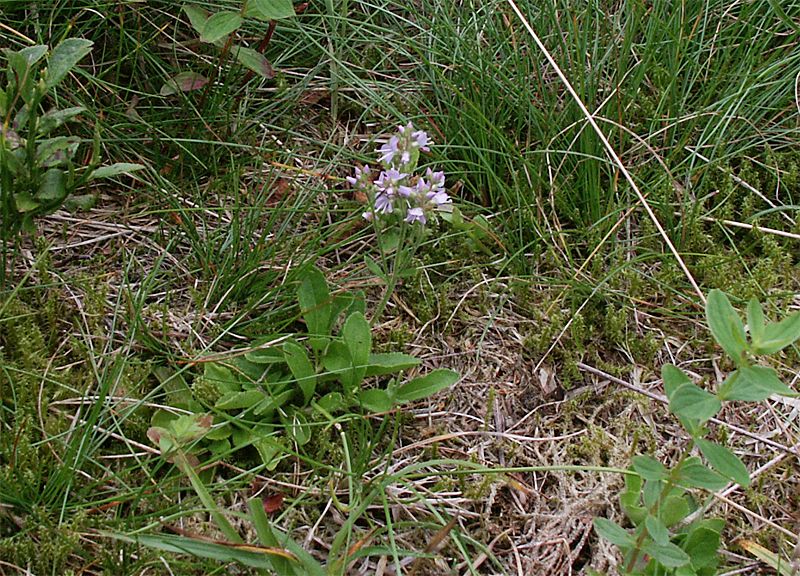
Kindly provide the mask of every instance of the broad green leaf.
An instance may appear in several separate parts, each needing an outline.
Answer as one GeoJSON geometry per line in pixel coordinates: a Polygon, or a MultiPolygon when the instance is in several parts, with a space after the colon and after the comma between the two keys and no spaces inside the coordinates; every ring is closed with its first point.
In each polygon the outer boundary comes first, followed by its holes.
{"type": "Polygon", "coordinates": [[[250,0],[246,13],[246,16],[266,21],[282,19],[294,16],[295,12],[292,0],[250,0]]]}
{"type": "Polygon", "coordinates": [[[350,353],[351,363],[351,371],[345,376],[350,382],[343,382],[345,386],[354,387],[359,386],[364,377],[369,360],[372,344],[371,326],[362,313],[356,312],[348,317],[342,328],[342,338],[350,353]]]}
{"type": "Polygon", "coordinates": [[[114,164],[100,167],[91,173],[90,179],[106,178],[128,173],[143,169],[143,165],[132,163],[116,163],[114,164]]]}
{"type": "Polygon", "coordinates": [[[800,312],[796,312],[779,322],[766,325],[760,338],[753,337],[754,344],[753,348],[754,353],[765,355],[773,354],[792,344],[800,338],[800,312]]]}
{"type": "Polygon", "coordinates": [[[596,532],[600,537],[617,546],[624,548],[632,547],[635,543],[633,536],[629,532],[610,520],[600,517],[596,517],[593,521],[593,525],[596,532]]]}
{"type": "Polygon", "coordinates": [[[52,110],[40,116],[38,120],[38,128],[39,136],[45,135],[54,129],[60,126],[66,122],[74,118],[86,110],[86,108],[80,106],[56,110],[52,110]]]}
{"type": "Polygon", "coordinates": [[[199,73],[189,71],[180,73],[167,80],[161,88],[159,92],[161,96],[167,96],[175,94],[179,92],[188,92],[201,89],[208,83],[208,79],[199,73]]]}
{"type": "Polygon", "coordinates": [[[664,501],[660,508],[661,518],[666,526],[671,527],[684,520],[690,514],[690,509],[689,504],[685,496],[679,495],[669,495],[664,501]]]}
{"type": "Polygon", "coordinates": [[[210,15],[209,12],[197,6],[191,5],[184,5],[182,9],[186,14],[189,19],[191,25],[198,34],[202,34],[206,23],[210,15]]]}
{"type": "Polygon", "coordinates": [[[241,382],[239,378],[233,374],[230,368],[216,362],[205,362],[203,377],[209,381],[214,383],[222,393],[237,392],[241,390],[241,382]]]}
{"type": "Polygon", "coordinates": [[[295,390],[290,387],[279,392],[274,393],[271,397],[264,398],[263,393],[262,395],[263,401],[253,410],[254,414],[258,416],[266,415],[270,415],[278,408],[286,404],[294,396],[295,390]]]}
{"type": "MultiPolygon", "coordinates": [[[[245,358],[249,361],[256,364],[268,364],[284,363],[285,361],[283,351],[280,346],[276,345],[264,348],[259,348],[245,354],[245,358]]],[[[268,341],[275,340],[278,338],[277,337],[266,340],[268,341]]]]}
{"type": "Polygon", "coordinates": [[[48,47],[45,45],[36,45],[21,49],[17,53],[24,58],[28,65],[31,66],[39,61],[47,52],[48,47]]]}
{"type": "Polygon", "coordinates": [[[297,560],[294,555],[286,550],[278,548],[249,545],[231,544],[223,541],[217,542],[206,539],[195,539],[184,536],[160,533],[151,535],[139,534],[133,537],[119,533],[102,531],[101,533],[105,536],[159,550],[180,554],[187,554],[197,557],[211,559],[224,562],[235,562],[249,567],[271,569],[272,565],[271,559],[276,556],[290,560],[297,560]]]}
{"type": "Polygon", "coordinates": [[[716,341],[737,364],[741,362],[744,353],[747,349],[747,343],[742,320],[731,304],[727,296],[721,290],[715,289],[708,294],[706,306],[706,314],[709,327],[716,341]]]}
{"type": "Polygon", "coordinates": [[[719,490],[723,488],[728,484],[728,480],[707,467],[696,457],[690,457],[686,461],[680,471],[678,482],[679,484],[690,487],[702,488],[713,491],[719,490]]]}
{"type": "Polygon", "coordinates": [[[669,399],[669,407],[670,411],[680,417],[705,422],[717,414],[721,408],[721,402],[717,397],[692,383],[688,383],[681,386],[675,390],[669,399]]]}
{"type": "Polygon", "coordinates": [[[72,194],[65,199],[64,204],[64,208],[71,211],[78,210],[89,210],[94,206],[97,200],[96,194],[72,194]]]}
{"type": "Polygon", "coordinates": [[[669,531],[665,524],[658,518],[649,514],[645,520],[645,524],[648,533],[655,542],[660,545],[665,545],[669,543],[670,537],[669,531]]]}
{"type": "Polygon", "coordinates": [[[36,160],[37,164],[43,167],[53,167],[68,163],[74,156],[80,143],[80,139],[76,137],[70,137],[60,136],[41,141],[37,146],[36,153],[36,160]]]}
{"type": "Polygon", "coordinates": [[[359,401],[364,408],[373,412],[389,412],[394,406],[393,398],[388,391],[381,389],[369,389],[360,391],[358,395],[359,401]]]}
{"type": "Polygon", "coordinates": [[[396,352],[394,353],[384,353],[370,354],[366,371],[365,376],[373,376],[391,374],[415,367],[420,364],[420,360],[410,355],[396,352]]]}
{"type": "Polygon", "coordinates": [[[333,375],[340,379],[342,373],[352,367],[352,361],[348,347],[342,341],[331,341],[322,360],[323,366],[328,374],[333,375]]]}
{"type": "Polygon", "coordinates": [[[690,563],[690,557],[680,548],[676,545],[668,542],[665,544],[660,544],[653,542],[644,545],[643,550],[662,565],[669,568],[676,568],[684,565],[690,563]]]}
{"type": "Polygon", "coordinates": [[[294,341],[286,341],[283,346],[284,358],[291,372],[303,394],[304,404],[308,404],[313,397],[316,387],[316,373],[314,367],[309,359],[305,349],[294,341]]]}
{"type": "Polygon", "coordinates": [[[664,480],[668,475],[668,471],[662,463],[651,457],[646,455],[639,455],[632,458],[632,465],[635,471],[643,478],[650,480],[664,480]]]}
{"type": "Polygon", "coordinates": [[[399,387],[396,393],[396,402],[401,403],[409,402],[425,398],[449,387],[457,382],[460,377],[457,372],[447,369],[438,369],[424,376],[416,378],[399,387]]]}
{"type": "Polygon", "coordinates": [[[620,503],[623,510],[633,524],[637,526],[643,521],[647,514],[647,512],[641,504],[641,492],[643,485],[643,481],[640,476],[632,474],[625,474],[625,490],[620,493],[620,503]]]}
{"type": "Polygon", "coordinates": [[[332,317],[332,304],[331,297],[324,274],[315,267],[310,267],[305,273],[304,277],[297,290],[297,295],[302,315],[306,323],[308,333],[313,336],[329,336],[332,317]]]}
{"type": "Polygon", "coordinates": [[[662,495],[663,481],[657,480],[645,480],[644,486],[642,492],[642,499],[646,508],[651,509],[654,507],[662,495]]]}
{"type": "Polygon", "coordinates": [[[747,320],[750,336],[755,348],[762,339],[765,326],[765,319],[762,306],[756,298],[752,298],[749,302],[747,308],[747,320]]]}
{"type": "Polygon", "coordinates": [[[256,389],[248,390],[223,394],[215,404],[215,408],[221,410],[226,410],[245,409],[253,407],[264,399],[265,395],[263,391],[256,389]]]}
{"type": "Polygon", "coordinates": [[[725,447],[710,441],[702,439],[696,439],[696,443],[702,454],[714,470],[729,479],[744,487],[750,486],[750,476],[746,467],[740,459],[735,454],[725,447]]]}
{"type": "Polygon", "coordinates": [[[335,392],[330,392],[319,399],[316,403],[320,410],[322,410],[328,414],[331,414],[345,408],[345,403],[344,398],[341,393],[334,391],[335,392]]]}
{"type": "Polygon", "coordinates": [[[683,371],[671,364],[666,364],[662,366],[661,373],[665,391],[668,400],[678,388],[686,384],[690,384],[692,383],[688,376],[683,371]]]}
{"type": "Polygon", "coordinates": [[[230,11],[220,11],[210,16],[205,22],[200,33],[200,41],[207,43],[213,43],[221,39],[226,37],[240,27],[242,23],[242,18],[240,14],[230,11]]]}
{"type": "Polygon", "coordinates": [[[40,207],[40,203],[36,202],[30,194],[26,192],[20,192],[15,194],[14,195],[14,202],[17,211],[21,213],[31,212],[40,207]]]}
{"type": "Polygon", "coordinates": [[[54,87],[61,82],[80,60],[90,53],[92,48],[93,42],[88,40],[76,38],[69,38],[62,41],[59,45],[54,48],[47,61],[46,87],[49,89],[54,87]]]}
{"type": "Polygon", "coordinates": [[[236,58],[242,65],[265,79],[272,79],[274,76],[274,71],[271,64],[264,55],[254,49],[243,47],[235,47],[233,50],[236,58]]]}
{"type": "Polygon", "coordinates": [[[51,168],[45,172],[36,195],[36,200],[51,204],[58,204],[66,198],[67,194],[66,183],[67,185],[67,177],[63,170],[56,168],[51,168]]]}
{"type": "Polygon", "coordinates": [[[781,381],[773,369],[759,366],[746,366],[733,372],[720,387],[719,397],[724,400],[761,401],[774,394],[786,396],[793,396],[797,394],[781,381]]]}
{"type": "Polygon", "coordinates": [[[692,529],[687,536],[683,544],[683,548],[690,557],[693,567],[697,569],[706,568],[715,568],[718,563],[719,554],[718,551],[720,544],[720,532],[716,531],[704,526],[699,526],[692,529]]]}
{"type": "Polygon", "coordinates": [[[290,409],[286,417],[282,419],[290,438],[300,446],[307,444],[310,440],[312,436],[312,432],[305,414],[299,410],[294,409],[290,409]]]}

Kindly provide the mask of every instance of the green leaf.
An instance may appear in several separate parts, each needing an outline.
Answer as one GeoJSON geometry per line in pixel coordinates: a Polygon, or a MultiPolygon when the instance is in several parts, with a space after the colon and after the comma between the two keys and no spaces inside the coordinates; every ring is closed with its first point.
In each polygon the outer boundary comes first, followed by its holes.
{"type": "Polygon", "coordinates": [[[180,554],[187,554],[197,557],[211,559],[224,562],[236,562],[249,567],[272,569],[272,557],[279,557],[291,560],[296,560],[294,554],[279,548],[252,546],[243,547],[222,542],[217,543],[206,539],[200,540],[183,536],[159,533],[151,535],[140,534],[132,537],[120,533],[101,531],[102,535],[126,542],[133,543],[155,549],[180,554]]]}
{"type": "Polygon", "coordinates": [[[664,566],[670,568],[676,568],[684,565],[690,563],[690,557],[680,548],[676,545],[669,542],[662,544],[652,542],[644,545],[643,550],[649,555],[664,566]]]}
{"type": "Polygon", "coordinates": [[[304,413],[299,410],[291,409],[286,416],[282,420],[291,439],[300,446],[303,446],[309,442],[312,436],[311,428],[304,413]]]}
{"type": "Polygon", "coordinates": [[[202,75],[198,73],[187,71],[178,74],[167,80],[161,88],[159,92],[161,96],[167,96],[175,94],[179,92],[188,92],[201,89],[208,83],[208,79],[202,75]]]}
{"type": "Polygon", "coordinates": [[[371,256],[365,255],[364,257],[364,261],[367,268],[375,277],[380,278],[385,278],[386,275],[380,266],[371,256]]]}
{"type": "Polygon", "coordinates": [[[43,136],[70,120],[74,118],[87,109],[81,106],[64,108],[63,110],[52,110],[40,116],[38,120],[38,130],[39,136],[43,136]]]}
{"type": "Polygon", "coordinates": [[[342,328],[342,338],[350,353],[351,363],[351,369],[345,377],[348,381],[342,383],[352,388],[359,386],[363,379],[368,365],[372,344],[371,328],[364,315],[358,311],[348,317],[342,328]]]}
{"type": "Polygon", "coordinates": [[[690,457],[685,462],[680,471],[678,482],[683,485],[690,487],[703,488],[708,490],[715,491],[722,489],[728,484],[728,480],[707,467],[696,457],[690,457]]]}
{"type": "Polygon", "coordinates": [[[24,58],[28,65],[31,66],[37,63],[47,52],[48,47],[45,45],[36,45],[21,49],[16,53],[24,58]]]}
{"type": "Polygon", "coordinates": [[[669,399],[669,407],[670,411],[680,417],[705,422],[717,414],[721,408],[721,402],[717,397],[692,383],[688,383],[676,389],[669,399]]]}
{"type": "Polygon", "coordinates": [[[765,325],[765,319],[762,306],[756,298],[752,298],[749,302],[746,310],[748,327],[752,342],[755,346],[760,342],[763,336],[765,325]]]}
{"type": "Polygon", "coordinates": [[[37,146],[36,153],[36,162],[43,167],[52,167],[67,164],[74,156],[80,143],[80,139],[76,137],[70,137],[61,136],[41,141],[37,146]]]}
{"type": "Polygon", "coordinates": [[[291,372],[303,394],[304,404],[308,404],[313,397],[316,387],[316,372],[307,354],[305,349],[294,341],[286,341],[283,346],[284,358],[291,372]]]}
{"type": "Polygon", "coordinates": [[[221,39],[226,37],[240,27],[243,21],[241,15],[235,12],[229,11],[220,11],[210,16],[205,22],[200,33],[200,41],[207,43],[213,43],[221,39]]]}
{"type": "Polygon", "coordinates": [[[256,389],[248,390],[223,394],[215,404],[215,409],[224,410],[247,409],[253,407],[264,399],[265,395],[263,391],[256,389]]]}
{"type": "Polygon", "coordinates": [[[392,396],[388,391],[381,389],[368,389],[359,392],[358,397],[359,401],[364,408],[373,412],[389,412],[394,406],[394,402],[392,396]]]}
{"type": "Polygon", "coordinates": [[[766,355],[773,354],[792,344],[800,338],[800,312],[795,312],[781,321],[776,323],[771,323],[765,326],[762,335],[757,339],[753,337],[754,343],[753,350],[755,354],[766,355]]]}
{"type": "Polygon", "coordinates": [[[51,168],[44,173],[36,197],[37,200],[50,204],[59,204],[66,198],[67,194],[66,183],[67,185],[67,177],[63,170],[56,168],[51,168]]]}
{"type": "Polygon", "coordinates": [[[640,476],[632,474],[625,474],[625,489],[621,492],[619,497],[621,507],[633,524],[637,526],[643,521],[647,514],[646,510],[641,504],[641,492],[643,485],[643,481],[640,476]]]}
{"type": "Polygon", "coordinates": [[[90,210],[95,204],[98,197],[94,194],[80,194],[78,195],[72,194],[65,199],[64,204],[64,208],[71,211],[80,210],[90,210]]]}
{"type": "Polygon", "coordinates": [[[210,382],[213,382],[222,393],[233,392],[237,392],[241,390],[241,382],[239,378],[235,376],[229,368],[221,364],[214,362],[205,362],[203,377],[210,382]]]}
{"type": "Polygon", "coordinates": [[[645,520],[645,524],[648,533],[655,542],[660,545],[665,545],[669,543],[670,537],[669,531],[665,524],[658,518],[649,514],[645,520]]]}
{"type": "Polygon", "coordinates": [[[720,387],[719,397],[724,400],[761,401],[767,398],[773,394],[785,396],[796,396],[796,393],[782,382],[773,369],[760,366],[746,366],[731,373],[728,378],[720,387]]]}
{"type": "Polygon", "coordinates": [[[719,556],[718,551],[720,544],[720,532],[716,531],[704,526],[699,526],[692,529],[687,536],[683,546],[683,548],[691,558],[691,563],[695,569],[708,568],[716,568],[719,556]]]}
{"type": "Polygon", "coordinates": [[[90,53],[92,48],[93,42],[88,40],[76,38],[68,38],[61,42],[52,52],[47,61],[46,88],[51,89],[61,82],[80,60],[90,53]]]}
{"type": "Polygon", "coordinates": [[[290,387],[279,392],[275,393],[270,397],[264,397],[262,393],[263,400],[254,410],[254,414],[258,416],[269,416],[276,410],[287,403],[294,396],[295,390],[290,387]]]}
{"type": "Polygon", "coordinates": [[[714,470],[723,476],[735,482],[743,487],[749,486],[751,479],[748,471],[746,467],[743,463],[735,454],[725,447],[710,441],[702,439],[696,439],[696,443],[702,454],[714,470]]]}
{"type": "Polygon", "coordinates": [[[689,504],[685,496],[674,494],[666,497],[660,508],[661,518],[665,525],[669,527],[676,525],[687,517],[690,512],[689,504]]]}
{"type": "Polygon", "coordinates": [[[20,192],[15,194],[14,195],[14,202],[17,211],[21,213],[31,212],[40,207],[40,203],[36,202],[30,194],[26,192],[20,192]]]}
{"type": "Polygon", "coordinates": [[[99,167],[91,173],[90,179],[106,178],[128,173],[143,169],[145,166],[134,163],[116,163],[111,165],[99,167]]]}
{"type": "Polygon", "coordinates": [[[718,343],[737,364],[742,360],[744,353],[747,349],[747,343],[742,320],[731,304],[727,296],[721,290],[715,289],[708,294],[706,306],[706,316],[712,334],[718,343]]]}
{"type": "Polygon", "coordinates": [[[662,463],[651,457],[646,455],[639,455],[632,458],[632,465],[635,471],[643,478],[650,480],[664,480],[668,475],[668,471],[662,463]]]}
{"type": "Polygon", "coordinates": [[[332,301],[325,277],[321,271],[314,266],[305,271],[303,279],[298,288],[297,295],[302,315],[305,321],[309,334],[313,336],[329,336],[332,317],[332,301]]]}
{"type": "Polygon", "coordinates": [[[250,0],[246,13],[246,16],[266,21],[282,19],[295,16],[295,12],[292,0],[250,0]]]}
{"type": "Polygon", "coordinates": [[[239,63],[260,76],[265,79],[272,79],[274,76],[274,71],[271,64],[264,55],[254,49],[238,46],[234,48],[234,53],[239,63]]]}
{"type": "Polygon", "coordinates": [[[396,353],[384,353],[370,354],[365,375],[366,377],[373,376],[391,374],[415,367],[420,364],[420,360],[413,356],[407,354],[394,352],[396,353]]]}
{"type": "Polygon", "coordinates": [[[438,369],[424,376],[416,378],[399,387],[396,393],[396,402],[401,403],[409,402],[425,398],[449,387],[457,382],[460,377],[458,373],[452,370],[446,369],[438,369]]]}
{"type": "Polygon", "coordinates": [[[352,361],[348,347],[342,341],[331,341],[327,349],[325,356],[321,359],[327,374],[334,375],[340,378],[343,373],[352,367],[352,361]]]}
{"type": "Polygon", "coordinates": [[[593,519],[593,525],[596,532],[599,536],[617,546],[624,548],[632,547],[635,543],[633,536],[627,531],[612,521],[605,518],[597,517],[593,519]]]}
{"type": "Polygon", "coordinates": [[[209,12],[199,7],[192,5],[184,5],[182,9],[189,19],[190,23],[198,34],[202,34],[206,23],[210,15],[209,12]]]}
{"type": "Polygon", "coordinates": [[[345,407],[345,403],[344,398],[341,393],[334,391],[335,392],[330,392],[319,399],[316,404],[320,409],[329,414],[339,411],[345,407]]]}

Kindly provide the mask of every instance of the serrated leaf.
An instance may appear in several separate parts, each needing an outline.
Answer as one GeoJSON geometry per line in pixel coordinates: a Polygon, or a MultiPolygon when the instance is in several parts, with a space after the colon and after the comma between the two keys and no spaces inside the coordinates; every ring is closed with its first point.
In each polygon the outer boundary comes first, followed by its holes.
{"type": "Polygon", "coordinates": [[[690,487],[702,488],[713,491],[717,491],[725,487],[728,483],[727,479],[707,467],[696,457],[690,457],[686,461],[680,471],[678,482],[679,484],[690,487]]]}
{"type": "Polygon", "coordinates": [[[409,402],[425,398],[449,387],[456,383],[460,377],[458,373],[452,370],[446,369],[438,369],[424,376],[416,378],[399,387],[396,393],[396,402],[401,403],[409,402]]]}
{"type": "Polygon", "coordinates": [[[787,396],[793,396],[797,394],[782,382],[773,369],[760,366],[746,366],[731,373],[728,378],[720,387],[719,397],[724,400],[761,401],[767,398],[773,394],[787,396]]]}
{"type": "Polygon", "coordinates": [[[670,568],[676,568],[684,565],[690,563],[690,557],[680,548],[674,544],[670,543],[662,544],[652,542],[644,545],[643,550],[649,555],[664,566],[670,568]]]}
{"type": "Polygon", "coordinates": [[[367,377],[381,375],[392,374],[418,366],[421,362],[415,357],[407,354],[394,352],[396,353],[384,353],[370,354],[365,375],[367,377]]]}
{"type": "Polygon", "coordinates": [[[247,7],[246,16],[265,21],[283,19],[294,16],[295,12],[292,0],[251,0],[247,7]]]}
{"type": "Polygon", "coordinates": [[[668,475],[668,471],[662,463],[647,455],[639,455],[632,458],[632,465],[635,471],[643,478],[650,480],[664,480],[668,475]]]}
{"type": "Polygon", "coordinates": [[[180,73],[167,80],[161,88],[159,92],[161,96],[167,96],[175,94],[179,92],[188,92],[201,89],[208,83],[208,79],[199,73],[189,71],[180,73]]]}
{"type": "Polygon", "coordinates": [[[332,302],[326,279],[323,273],[315,267],[311,267],[305,271],[304,277],[297,290],[297,295],[302,315],[306,323],[309,334],[313,336],[329,336],[332,312],[332,302]]]}
{"type": "Polygon", "coordinates": [[[649,514],[645,519],[645,525],[650,536],[657,544],[662,545],[668,544],[670,539],[670,534],[668,529],[662,521],[656,517],[649,514]]]}
{"type": "Polygon", "coordinates": [[[721,408],[721,402],[717,397],[692,383],[688,383],[677,388],[669,398],[669,408],[672,413],[680,417],[705,422],[717,414],[721,408]]]}
{"type": "Polygon", "coordinates": [[[213,43],[226,37],[240,27],[243,21],[241,15],[235,12],[229,11],[221,11],[211,15],[204,23],[200,35],[200,41],[208,43],[213,43]]]}
{"type": "Polygon", "coordinates": [[[381,389],[369,389],[360,391],[358,395],[359,401],[364,408],[373,412],[388,412],[394,407],[394,403],[392,397],[388,391],[381,389]]]}
{"type": "Polygon", "coordinates": [[[768,355],[773,354],[792,344],[800,338],[800,312],[795,312],[780,322],[767,324],[764,328],[762,333],[758,339],[753,336],[754,346],[753,346],[755,354],[768,355]]]}
{"type": "Polygon", "coordinates": [[[263,391],[254,389],[235,392],[225,393],[215,404],[215,408],[221,410],[249,409],[262,401],[265,396],[263,391]]]}
{"type": "Polygon", "coordinates": [[[751,480],[748,470],[742,461],[732,452],[728,448],[710,441],[702,439],[696,439],[696,443],[702,454],[714,470],[723,476],[735,482],[743,487],[749,486],[751,480]]]}
{"type": "Polygon", "coordinates": [[[286,341],[283,346],[284,358],[291,372],[303,394],[304,404],[308,404],[313,397],[316,387],[316,372],[304,348],[295,342],[291,341],[286,341]]]}
{"type": "Polygon", "coordinates": [[[593,519],[593,525],[596,532],[600,537],[617,546],[624,548],[632,547],[635,543],[633,536],[627,531],[612,521],[605,518],[597,517],[593,519]]]}
{"type": "Polygon", "coordinates": [[[715,289],[708,294],[706,306],[706,314],[709,327],[716,341],[737,364],[742,360],[743,354],[747,349],[747,342],[741,318],[731,304],[727,296],[721,290],[715,289]]]}
{"type": "Polygon", "coordinates": [[[198,34],[202,34],[206,22],[210,16],[209,12],[197,6],[191,5],[184,5],[182,9],[189,19],[191,25],[198,34]]]}
{"type": "Polygon", "coordinates": [[[144,169],[144,165],[133,163],[126,163],[122,162],[106,166],[102,166],[98,168],[91,173],[90,179],[106,178],[128,173],[144,169]]]}
{"type": "Polygon", "coordinates": [[[46,88],[51,89],[61,82],[80,60],[90,53],[93,43],[92,41],[78,38],[69,38],[64,40],[57,46],[53,50],[47,61],[46,88]]]}
{"type": "Polygon", "coordinates": [[[234,52],[235,56],[240,63],[263,78],[271,80],[274,76],[274,71],[271,64],[264,55],[254,49],[243,47],[235,47],[234,52]]]}

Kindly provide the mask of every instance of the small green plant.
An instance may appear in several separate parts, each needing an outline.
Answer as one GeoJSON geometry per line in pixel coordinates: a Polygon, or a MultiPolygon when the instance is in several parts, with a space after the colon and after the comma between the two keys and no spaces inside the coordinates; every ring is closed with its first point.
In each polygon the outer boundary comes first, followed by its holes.
{"type": "MultiPolygon", "coordinates": [[[[385,412],[400,404],[417,400],[447,388],[458,380],[458,374],[451,370],[439,369],[401,384],[397,378],[391,378],[385,387],[364,387],[365,379],[389,376],[419,366],[419,359],[403,353],[372,353],[371,328],[365,317],[363,296],[350,294],[332,295],[322,272],[311,267],[296,292],[307,333],[271,335],[254,344],[249,351],[226,360],[204,362],[203,371],[193,382],[194,394],[178,407],[198,412],[210,407],[217,413],[217,425],[204,436],[212,453],[223,454],[251,445],[257,449],[266,465],[272,469],[277,465],[282,441],[281,430],[286,431],[289,438],[302,447],[312,438],[311,420],[329,420],[332,414],[359,407],[375,412],[385,412]]],[[[160,428],[167,428],[174,415],[163,411],[154,414],[153,425],[160,428]]]]}
{"type": "MultiPolygon", "coordinates": [[[[234,34],[243,24],[246,17],[262,21],[272,21],[293,17],[295,13],[292,0],[243,0],[240,11],[223,10],[212,12],[192,4],[183,5],[183,11],[187,16],[191,25],[198,34],[201,42],[213,45],[220,49],[220,61],[223,61],[230,52],[242,66],[266,79],[270,79],[275,75],[271,63],[259,50],[233,43],[234,34]]],[[[174,76],[165,83],[160,92],[164,96],[201,89],[211,82],[209,78],[193,71],[185,71],[174,76]]],[[[272,33],[272,23],[261,48],[265,47],[272,33]]]]}
{"type": "Polygon", "coordinates": [[[54,134],[67,122],[74,120],[87,109],[83,107],[54,108],[43,111],[49,95],[91,50],[92,41],[70,38],[63,41],[48,54],[48,47],[43,45],[32,46],[16,51],[4,49],[6,78],[5,87],[0,89],[0,221],[0,233],[5,247],[23,231],[33,233],[35,218],[51,213],[64,205],[75,207],[88,207],[95,201],[92,194],[74,194],[94,179],[109,177],[143,168],[139,164],[121,163],[101,167],[99,131],[95,131],[94,148],[87,166],[82,166],[74,162],[82,140],[78,137],[54,134]]]}
{"type": "Polygon", "coordinates": [[[623,574],[692,576],[710,576],[715,574],[719,560],[718,550],[724,523],[721,519],[703,519],[702,514],[707,505],[700,505],[692,492],[697,489],[717,492],[731,482],[747,487],[751,480],[746,466],[729,448],[708,439],[707,424],[720,410],[724,401],[763,401],[771,395],[796,396],[794,392],[781,381],[774,369],[755,364],[756,357],[776,353],[800,339],[800,313],[795,313],[779,322],[767,323],[761,305],[755,298],[747,306],[748,339],[744,323],[723,292],[713,289],[707,298],[706,315],[713,337],[735,363],[736,369],[712,392],[695,385],[684,372],[672,365],[664,365],[662,375],[670,412],[675,415],[690,437],[687,447],[672,468],[647,455],[635,456],[620,499],[622,509],[633,526],[629,530],[605,518],[596,518],[593,525],[600,536],[619,547],[624,557],[623,574]]]}

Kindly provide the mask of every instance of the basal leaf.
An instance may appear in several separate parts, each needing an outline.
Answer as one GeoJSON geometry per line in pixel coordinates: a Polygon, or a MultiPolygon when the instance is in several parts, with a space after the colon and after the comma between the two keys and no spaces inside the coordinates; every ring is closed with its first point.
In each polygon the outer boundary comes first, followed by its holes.
{"type": "Polygon", "coordinates": [[[167,80],[161,88],[159,92],[161,96],[167,96],[175,94],[179,92],[188,92],[201,89],[208,83],[208,79],[202,75],[198,73],[187,71],[178,74],[167,80]]]}
{"type": "Polygon", "coordinates": [[[93,43],[92,41],[78,38],[69,38],[64,40],[57,46],[53,50],[47,62],[46,87],[49,89],[54,87],[61,82],[80,60],[90,53],[93,43]]]}
{"type": "Polygon", "coordinates": [[[303,279],[298,287],[297,295],[302,315],[305,321],[309,334],[313,336],[329,336],[332,312],[332,304],[331,297],[324,274],[315,267],[311,267],[305,271],[303,279]]]}
{"type": "Polygon", "coordinates": [[[226,410],[245,409],[250,408],[261,402],[265,397],[264,393],[260,390],[254,389],[227,393],[220,397],[214,407],[220,410],[226,410]]]}
{"type": "Polygon", "coordinates": [[[239,28],[242,23],[242,18],[240,14],[232,11],[221,11],[211,15],[205,22],[200,33],[200,41],[207,43],[213,43],[226,37],[239,28]]]}
{"type": "Polygon", "coordinates": [[[271,64],[263,54],[251,48],[237,46],[233,50],[235,56],[240,63],[247,68],[265,79],[272,79],[274,76],[274,71],[271,64]]]}
{"type": "Polygon", "coordinates": [[[420,360],[410,355],[396,352],[394,353],[384,353],[370,354],[366,371],[365,376],[373,376],[391,374],[415,367],[420,364],[420,360]]]}
{"type": "Polygon", "coordinates": [[[294,16],[295,12],[292,0],[250,0],[246,13],[246,16],[266,21],[282,19],[294,16]]]}
{"type": "Polygon", "coordinates": [[[712,468],[720,474],[744,487],[750,486],[750,476],[746,467],[738,457],[726,447],[704,439],[696,439],[696,443],[701,452],[712,468]]]}
{"type": "Polygon", "coordinates": [[[144,166],[140,164],[122,162],[106,166],[99,167],[91,173],[91,179],[107,178],[140,170],[144,168],[144,166]]]}
{"type": "Polygon", "coordinates": [[[36,194],[36,200],[51,204],[58,204],[66,198],[67,194],[67,176],[63,170],[56,168],[51,168],[44,173],[39,189],[36,194]]]}
{"type": "Polygon", "coordinates": [[[721,290],[715,289],[708,294],[706,306],[706,314],[709,327],[716,341],[737,364],[741,361],[747,348],[747,342],[741,318],[731,304],[727,296],[721,290]]]}
{"type": "Polygon", "coordinates": [[[303,395],[304,404],[308,404],[313,397],[316,387],[316,372],[311,362],[305,349],[294,341],[286,341],[283,346],[284,358],[303,395]]]}
{"type": "Polygon", "coordinates": [[[355,312],[348,317],[342,328],[342,338],[350,353],[351,363],[351,370],[348,376],[349,383],[345,383],[346,386],[355,387],[359,386],[364,377],[369,360],[372,344],[371,327],[363,314],[359,312],[355,312]]]}
{"type": "Polygon", "coordinates": [[[396,401],[399,403],[409,402],[425,398],[449,387],[457,382],[460,377],[457,372],[447,369],[438,369],[424,376],[416,378],[399,387],[396,393],[396,401]]]}
{"type": "Polygon", "coordinates": [[[358,395],[359,401],[364,408],[373,412],[389,412],[394,406],[393,398],[388,391],[376,388],[374,389],[361,390],[358,395]]]}
{"type": "Polygon", "coordinates": [[[209,12],[195,5],[184,5],[182,9],[189,19],[191,25],[198,34],[202,34],[206,23],[210,15],[209,12]]]}

